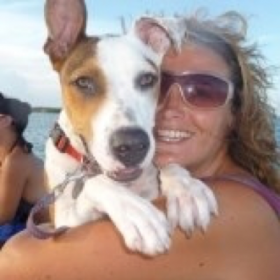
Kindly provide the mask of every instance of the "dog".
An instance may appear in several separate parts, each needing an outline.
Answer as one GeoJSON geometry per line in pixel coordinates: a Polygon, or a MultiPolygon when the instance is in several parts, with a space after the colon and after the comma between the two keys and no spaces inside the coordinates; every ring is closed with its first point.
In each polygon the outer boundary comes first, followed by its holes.
{"type": "Polygon", "coordinates": [[[172,229],[178,226],[188,234],[197,226],[205,229],[209,223],[211,214],[217,212],[217,205],[214,195],[204,183],[191,177],[188,171],[176,164],[171,164],[159,170],[152,163],[155,150],[155,141],[153,135],[154,119],[156,110],[160,78],[160,67],[163,56],[171,45],[176,46],[177,38],[176,24],[145,17],[136,20],[130,31],[126,34],[115,36],[87,36],[85,32],[87,22],[86,7],[83,0],[47,0],[45,8],[45,16],[48,29],[48,38],[44,48],[49,57],[54,69],[58,72],[62,91],[63,108],[60,114],[53,135],[47,140],[45,166],[50,190],[65,180],[66,176],[81,166],[97,166],[100,172],[88,177],[80,183],[70,182],[65,188],[62,195],[55,201],[53,222],[56,228],[63,226],[72,227],[107,216],[111,219],[123,237],[126,245],[131,250],[151,256],[166,252],[169,248],[172,229]],[[167,217],[150,202],[160,195],[166,196],[167,206],[167,217]]]}

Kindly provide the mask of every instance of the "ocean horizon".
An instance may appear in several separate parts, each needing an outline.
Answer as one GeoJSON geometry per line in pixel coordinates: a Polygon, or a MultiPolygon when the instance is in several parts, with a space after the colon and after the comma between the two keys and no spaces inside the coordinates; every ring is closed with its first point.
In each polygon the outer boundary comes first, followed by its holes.
{"type": "MultiPolygon", "coordinates": [[[[45,144],[50,132],[50,131],[58,117],[58,113],[38,112],[33,112],[30,117],[28,125],[25,134],[26,139],[33,144],[33,149],[34,153],[42,159],[44,159],[45,155],[45,144]]],[[[278,117],[276,124],[276,136],[278,141],[278,145],[280,148],[280,117],[278,117]]]]}

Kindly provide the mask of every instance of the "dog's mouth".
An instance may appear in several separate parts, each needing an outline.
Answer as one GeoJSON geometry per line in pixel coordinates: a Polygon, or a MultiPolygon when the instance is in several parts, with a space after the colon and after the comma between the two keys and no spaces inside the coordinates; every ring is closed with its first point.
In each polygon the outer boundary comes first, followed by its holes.
{"type": "Polygon", "coordinates": [[[124,182],[128,182],[133,181],[140,177],[140,174],[141,176],[143,170],[139,168],[124,168],[126,169],[121,169],[116,171],[108,172],[106,172],[106,175],[112,179],[116,181],[124,182]]]}

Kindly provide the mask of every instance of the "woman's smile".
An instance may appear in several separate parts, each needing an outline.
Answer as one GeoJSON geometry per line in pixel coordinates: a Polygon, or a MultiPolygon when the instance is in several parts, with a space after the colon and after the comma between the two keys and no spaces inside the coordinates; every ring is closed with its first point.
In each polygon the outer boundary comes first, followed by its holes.
{"type": "Polygon", "coordinates": [[[156,132],[156,138],[158,142],[162,142],[175,143],[181,142],[192,137],[193,133],[188,131],[179,130],[171,129],[157,129],[156,132]]]}

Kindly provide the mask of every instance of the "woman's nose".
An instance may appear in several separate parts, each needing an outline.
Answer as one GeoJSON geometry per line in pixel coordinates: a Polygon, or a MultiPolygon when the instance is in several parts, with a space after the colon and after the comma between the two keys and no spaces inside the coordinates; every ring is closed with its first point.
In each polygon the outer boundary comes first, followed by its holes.
{"type": "Polygon", "coordinates": [[[164,116],[167,117],[174,118],[178,118],[182,116],[183,112],[184,103],[182,97],[180,86],[176,84],[173,84],[169,89],[165,98],[161,104],[159,104],[158,108],[158,112],[164,113],[164,116]]]}

